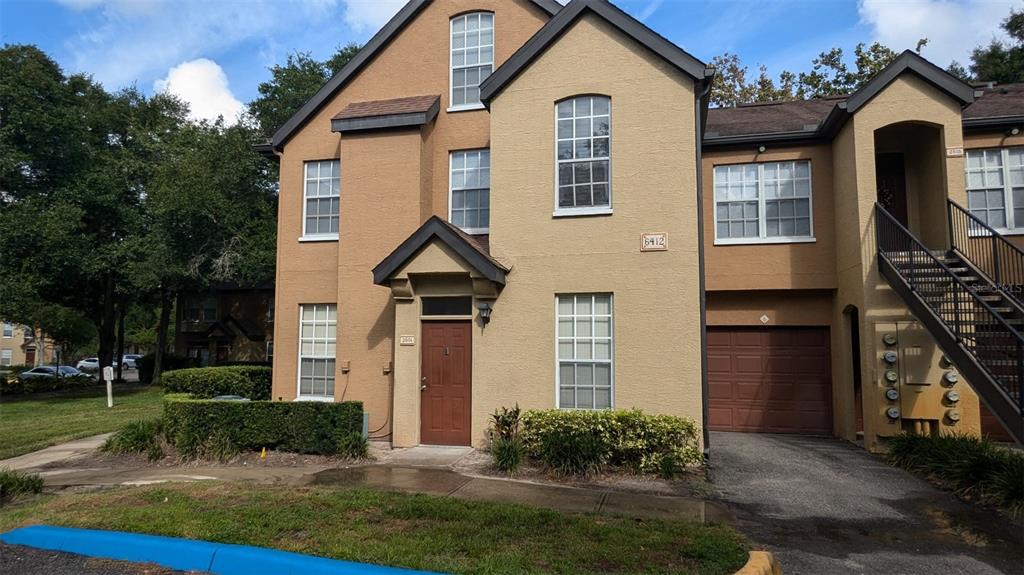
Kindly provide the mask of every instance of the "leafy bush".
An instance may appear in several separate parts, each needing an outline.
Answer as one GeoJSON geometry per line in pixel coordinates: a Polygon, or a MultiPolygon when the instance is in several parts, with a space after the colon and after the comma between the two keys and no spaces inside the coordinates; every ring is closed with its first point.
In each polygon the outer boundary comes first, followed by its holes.
{"type": "Polygon", "coordinates": [[[18,379],[16,375],[5,375],[0,378],[0,395],[15,395],[39,393],[45,392],[66,391],[85,388],[97,385],[97,381],[92,376],[86,375],[63,377],[51,377],[31,378],[23,380],[18,379]]]}
{"type": "Polygon", "coordinates": [[[186,393],[197,399],[208,399],[223,395],[237,395],[253,400],[271,400],[272,376],[271,368],[263,366],[218,366],[215,367],[192,368],[168,371],[163,374],[162,383],[166,393],[186,393]]]}
{"type": "Polygon", "coordinates": [[[336,434],[337,438],[336,444],[337,446],[336,454],[355,459],[366,458],[368,451],[368,442],[361,432],[340,432],[336,434]]]}
{"type": "MultiPolygon", "coordinates": [[[[196,366],[196,359],[164,353],[162,360],[162,373],[173,370],[189,368],[196,366]]],[[[138,375],[140,383],[151,383],[153,379],[153,374],[155,367],[155,355],[151,353],[135,360],[138,371],[138,375]]]]}
{"type": "Polygon", "coordinates": [[[198,456],[202,458],[215,460],[223,462],[227,462],[238,454],[240,450],[233,440],[230,434],[224,430],[215,430],[213,434],[202,441],[199,445],[197,451],[198,456]]]}
{"type": "Polygon", "coordinates": [[[521,411],[518,405],[512,408],[500,408],[491,415],[491,428],[489,433],[491,441],[490,449],[495,465],[499,470],[510,473],[517,469],[526,452],[520,435],[521,429],[521,411]]]}
{"type": "Polygon", "coordinates": [[[39,475],[33,474],[27,474],[12,470],[4,469],[0,469],[0,502],[19,495],[41,493],[43,486],[43,480],[39,475]]]}
{"type": "Polygon", "coordinates": [[[164,396],[164,426],[167,438],[184,457],[194,457],[202,453],[204,442],[221,430],[238,450],[279,449],[285,451],[315,454],[336,454],[341,446],[353,451],[351,434],[362,434],[362,402],[327,403],[318,402],[229,401],[191,398],[180,394],[170,394],[164,396]]]}
{"type": "Polygon", "coordinates": [[[1014,517],[1024,517],[1024,453],[998,446],[987,439],[963,434],[946,434],[934,436],[905,433],[888,439],[887,444],[889,451],[887,457],[890,463],[930,478],[936,483],[961,495],[968,496],[1005,509],[1014,517]]]}
{"type": "Polygon", "coordinates": [[[585,474],[601,470],[606,465],[627,468],[638,473],[662,473],[700,462],[701,457],[696,426],[690,419],[667,415],[648,415],[639,410],[603,410],[597,411],[531,410],[522,415],[522,438],[527,453],[543,462],[550,469],[561,474],[585,474]],[[673,461],[665,463],[666,457],[673,461]]]}
{"type": "Polygon", "coordinates": [[[163,456],[163,451],[160,440],[163,430],[162,419],[156,418],[147,420],[141,420],[128,423],[106,440],[101,449],[106,452],[116,454],[144,454],[151,460],[157,460],[163,456]]]}

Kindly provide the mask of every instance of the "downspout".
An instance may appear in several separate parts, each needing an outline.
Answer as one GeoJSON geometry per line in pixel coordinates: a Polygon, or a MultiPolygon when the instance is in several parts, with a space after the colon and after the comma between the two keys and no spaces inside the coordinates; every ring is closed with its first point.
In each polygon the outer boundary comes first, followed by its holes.
{"type": "Polygon", "coordinates": [[[709,417],[707,350],[706,294],[705,263],[705,235],[702,154],[704,123],[706,117],[707,99],[713,84],[715,69],[709,66],[705,70],[705,75],[696,98],[695,114],[696,128],[696,167],[698,243],[699,278],[700,332],[700,345],[702,416],[703,454],[705,463],[710,459],[710,453],[708,423],[709,417]]]}

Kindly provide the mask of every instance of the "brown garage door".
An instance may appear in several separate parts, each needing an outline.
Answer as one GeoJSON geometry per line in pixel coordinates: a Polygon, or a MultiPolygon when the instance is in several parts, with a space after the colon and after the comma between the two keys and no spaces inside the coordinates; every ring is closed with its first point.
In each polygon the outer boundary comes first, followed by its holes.
{"type": "Polygon", "coordinates": [[[708,344],[709,428],[713,430],[832,435],[830,358],[828,328],[786,328],[708,327],[708,344]]]}

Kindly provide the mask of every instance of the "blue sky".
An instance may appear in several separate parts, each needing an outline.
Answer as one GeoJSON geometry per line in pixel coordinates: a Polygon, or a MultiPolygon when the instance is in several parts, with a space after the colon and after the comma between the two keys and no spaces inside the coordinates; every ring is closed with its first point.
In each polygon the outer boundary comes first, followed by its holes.
{"type": "MultiPolygon", "coordinates": [[[[244,104],[257,96],[257,84],[268,77],[267,67],[284,61],[289,52],[306,51],[325,59],[340,45],[353,41],[363,43],[403,4],[403,0],[0,0],[0,43],[36,43],[70,72],[89,72],[110,90],[134,84],[145,91],[170,90],[190,103],[195,117],[235,116],[244,104]]],[[[895,49],[912,48],[919,37],[931,40],[922,54],[944,67],[954,58],[964,63],[971,48],[1001,35],[998,25],[1013,6],[1024,7],[1023,0],[619,0],[614,3],[704,61],[723,52],[737,53],[752,69],[762,63],[772,72],[806,69],[814,56],[828,47],[841,46],[849,52],[857,42],[881,41],[895,49]]]]}

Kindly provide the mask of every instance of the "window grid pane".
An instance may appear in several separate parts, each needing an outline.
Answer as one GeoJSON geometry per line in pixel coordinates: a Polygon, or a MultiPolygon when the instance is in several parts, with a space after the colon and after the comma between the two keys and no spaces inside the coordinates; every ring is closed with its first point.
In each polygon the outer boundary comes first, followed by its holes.
{"type": "Polygon", "coordinates": [[[451,153],[451,192],[450,221],[465,231],[475,233],[487,233],[489,226],[490,150],[474,150],[476,151],[455,152],[451,153]]]}
{"type": "Polygon", "coordinates": [[[459,106],[479,104],[479,84],[492,73],[494,60],[494,34],[493,13],[473,13],[454,18],[451,23],[451,65],[452,71],[451,106],[459,106]]]}
{"type": "Polygon", "coordinates": [[[340,197],[340,161],[336,160],[305,162],[305,209],[304,234],[308,236],[337,234],[339,229],[340,197]]]}
{"type": "Polygon", "coordinates": [[[558,208],[610,206],[610,99],[602,96],[584,96],[559,102],[556,108],[557,123],[556,132],[556,144],[558,167],[558,208]]]}
{"type": "Polygon", "coordinates": [[[722,166],[716,166],[714,172],[716,239],[757,238],[813,238],[811,210],[811,181],[809,160],[722,166]]]}
{"type": "Polygon", "coordinates": [[[612,407],[613,334],[612,327],[612,299],[610,294],[559,295],[557,299],[558,347],[558,407],[565,409],[602,409],[612,407]]]}
{"type": "Polygon", "coordinates": [[[966,187],[968,199],[968,211],[990,226],[997,229],[1016,230],[1024,228],[1024,147],[1000,149],[968,150],[966,154],[966,187]]]}
{"type": "Polygon", "coordinates": [[[299,396],[333,397],[335,380],[336,332],[336,304],[310,304],[300,306],[300,353],[299,396]]]}

